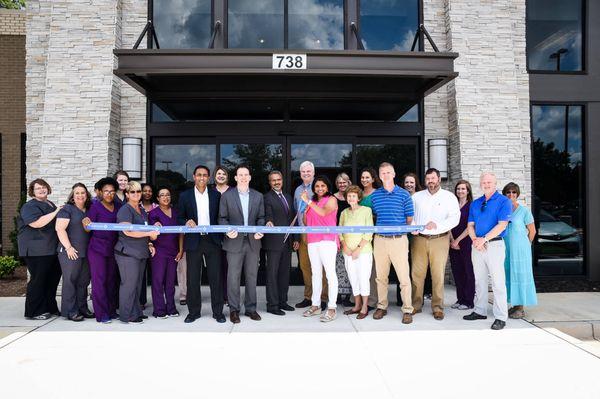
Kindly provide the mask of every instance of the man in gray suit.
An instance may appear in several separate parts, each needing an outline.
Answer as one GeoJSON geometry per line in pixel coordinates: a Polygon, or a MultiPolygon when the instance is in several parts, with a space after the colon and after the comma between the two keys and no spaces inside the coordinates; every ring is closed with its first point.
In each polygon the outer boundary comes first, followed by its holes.
{"type": "MultiPolygon", "coordinates": [[[[232,231],[225,236],[222,248],[227,252],[228,271],[227,282],[227,291],[230,310],[230,319],[232,323],[239,323],[240,301],[240,283],[242,268],[245,275],[245,296],[244,301],[245,315],[256,321],[262,320],[256,310],[257,298],[256,289],[262,233],[249,234],[232,231]]],[[[238,166],[234,177],[237,184],[236,189],[225,192],[221,197],[219,211],[218,224],[224,225],[265,226],[265,221],[264,203],[262,194],[248,187],[252,176],[247,166],[238,166]]]]}

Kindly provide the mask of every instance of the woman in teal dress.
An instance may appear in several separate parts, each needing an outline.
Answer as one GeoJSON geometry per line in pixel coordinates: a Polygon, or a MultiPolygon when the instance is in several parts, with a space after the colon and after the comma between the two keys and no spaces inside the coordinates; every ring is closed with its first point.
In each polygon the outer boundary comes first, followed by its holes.
{"type": "Polygon", "coordinates": [[[371,194],[377,189],[381,186],[381,182],[378,177],[376,172],[371,166],[366,168],[362,169],[360,176],[360,181],[363,191],[363,197],[360,202],[359,205],[368,207],[372,209],[372,201],[371,194]]]}
{"type": "Polygon", "coordinates": [[[513,209],[512,217],[507,229],[507,233],[504,239],[506,250],[505,267],[508,303],[512,306],[509,310],[509,317],[515,319],[523,318],[525,314],[524,307],[537,305],[536,291],[532,267],[532,248],[531,244],[536,234],[533,216],[528,208],[518,203],[518,199],[520,195],[520,189],[518,185],[512,182],[504,187],[502,193],[512,201],[513,209]]]}

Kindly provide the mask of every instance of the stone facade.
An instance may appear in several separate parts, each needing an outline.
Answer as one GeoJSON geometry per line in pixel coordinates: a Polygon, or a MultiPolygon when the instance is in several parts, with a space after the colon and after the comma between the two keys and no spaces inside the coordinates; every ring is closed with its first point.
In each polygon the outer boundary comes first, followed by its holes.
{"type": "Polygon", "coordinates": [[[12,248],[9,238],[9,233],[14,229],[13,218],[15,216],[22,189],[22,173],[21,144],[22,136],[25,132],[25,25],[26,13],[22,10],[12,10],[0,9],[0,102],[2,109],[0,113],[1,157],[1,225],[0,250],[4,253],[12,248]]]}
{"type": "Polygon", "coordinates": [[[73,182],[80,181],[91,187],[99,178],[110,175],[120,168],[120,139],[122,135],[141,136],[145,138],[145,102],[113,74],[116,59],[112,49],[133,45],[135,32],[141,33],[145,22],[146,1],[136,0],[42,1],[27,1],[27,155],[27,181],[39,176],[46,178],[54,190],[52,199],[63,202],[73,182]]]}
{"type": "Polygon", "coordinates": [[[497,175],[499,188],[511,180],[520,185],[524,201],[531,202],[531,161],[529,105],[529,80],[526,68],[525,0],[489,0],[478,2],[476,6],[468,0],[425,0],[424,5],[425,24],[439,48],[459,53],[454,68],[460,75],[445,88],[447,105],[443,108],[443,90],[426,99],[426,137],[443,137],[445,131],[449,140],[449,165],[450,183],[462,178],[469,180],[478,193],[478,178],[483,171],[492,171],[497,175]],[[448,119],[446,130],[442,121],[445,115],[448,119]]]}

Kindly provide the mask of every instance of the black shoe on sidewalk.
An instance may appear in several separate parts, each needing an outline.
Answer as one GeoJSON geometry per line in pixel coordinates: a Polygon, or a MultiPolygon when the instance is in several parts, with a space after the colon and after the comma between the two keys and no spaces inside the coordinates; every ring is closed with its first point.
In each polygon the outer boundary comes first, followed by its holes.
{"type": "Polygon", "coordinates": [[[481,315],[475,312],[473,312],[468,315],[463,316],[463,319],[468,321],[479,320],[487,319],[487,316],[481,315]]]}
{"type": "Polygon", "coordinates": [[[304,298],[302,301],[296,304],[295,303],[295,308],[305,308],[309,306],[311,306],[312,303],[311,300],[304,298]]]}
{"type": "Polygon", "coordinates": [[[506,324],[504,321],[497,319],[496,319],[492,325],[491,328],[493,330],[500,330],[504,328],[506,324]]]}

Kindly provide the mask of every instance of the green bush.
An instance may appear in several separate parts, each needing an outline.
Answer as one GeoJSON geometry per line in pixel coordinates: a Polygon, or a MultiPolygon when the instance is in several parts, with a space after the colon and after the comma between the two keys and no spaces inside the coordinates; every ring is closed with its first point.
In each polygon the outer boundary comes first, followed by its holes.
{"type": "Polygon", "coordinates": [[[11,256],[0,256],[0,279],[13,274],[16,269],[16,268],[20,266],[20,262],[18,260],[11,256]]]}
{"type": "Polygon", "coordinates": [[[17,9],[24,9],[25,7],[25,0],[0,0],[0,8],[17,9]]]}

